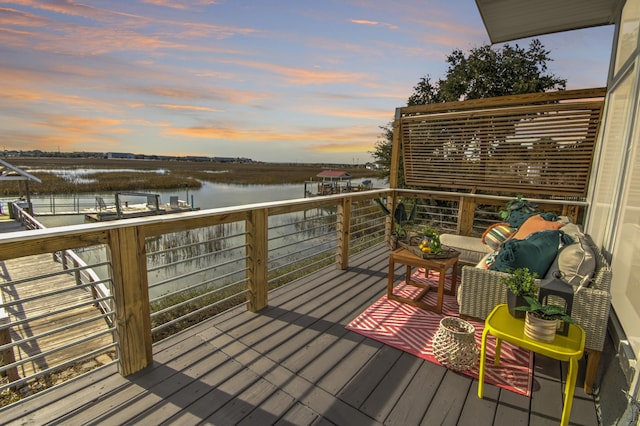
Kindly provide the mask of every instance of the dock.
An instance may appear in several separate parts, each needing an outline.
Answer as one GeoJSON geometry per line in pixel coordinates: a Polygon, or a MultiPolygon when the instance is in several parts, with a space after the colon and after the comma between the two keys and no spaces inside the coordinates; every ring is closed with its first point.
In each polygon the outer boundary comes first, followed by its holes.
{"type": "Polygon", "coordinates": [[[348,173],[344,171],[325,170],[315,176],[321,180],[309,180],[304,182],[304,198],[308,197],[329,195],[363,191],[373,189],[371,180],[364,180],[359,184],[356,185],[352,184],[352,176],[348,173]]]}
{"type": "Polygon", "coordinates": [[[85,220],[88,222],[99,222],[115,220],[127,218],[135,218],[181,212],[191,211],[195,209],[186,201],[179,200],[178,196],[172,196],[169,203],[163,204],[159,202],[160,196],[158,194],[127,192],[120,192],[115,194],[115,203],[109,206],[102,197],[96,197],[96,208],[85,212],[85,220]],[[134,203],[130,201],[136,198],[142,198],[146,201],[142,203],[134,203]]]}
{"type": "MultiPolygon", "coordinates": [[[[1,339],[0,344],[11,342],[20,342],[9,355],[19,364],[9,375],[17,374],[17,378],[25,377],[44,372],[69,360],[76,359],[86,353],[113,346],[114,338],[100,310],[94,302],[94,297],[90,288],[78,286],[73,272],[53,274],[50,271],[62,271],[63,266],[54,260],[51,255],[45,254],[0,261],[0,295],[5,306],[1,316],[8,327],[2,330],[6,332],[1,339]],[[34,277],[33,271],[43,271],[41,277],[34,277]],[[72,344],[68,342],[82,342],[82,344],[72,344]]],[[[113,360],[104,350],[104,364],[113,360]]]]}
{"type": "Polygon", "coordinates": [[[13,219],[8,215],[0,214],[0,233],[2,233],[22,231],[26,229],[19,221],[13,219]]]}

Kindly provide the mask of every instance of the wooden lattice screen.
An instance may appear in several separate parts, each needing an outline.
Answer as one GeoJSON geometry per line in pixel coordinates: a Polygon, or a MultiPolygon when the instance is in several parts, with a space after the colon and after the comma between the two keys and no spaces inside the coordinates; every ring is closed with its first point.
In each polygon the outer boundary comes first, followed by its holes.
{"type": "Polygon", "coordinates": [[[488,191],[506,193],[543,194],[547,196],[582,197],[586,195],[595,143],[605,92],[604,88],[595,89],[551,92],[398,108],[394,128],[394,149],[399,146],[404,164],[405,185],[432,188],[467,189],[471,191],[488,191]]]}

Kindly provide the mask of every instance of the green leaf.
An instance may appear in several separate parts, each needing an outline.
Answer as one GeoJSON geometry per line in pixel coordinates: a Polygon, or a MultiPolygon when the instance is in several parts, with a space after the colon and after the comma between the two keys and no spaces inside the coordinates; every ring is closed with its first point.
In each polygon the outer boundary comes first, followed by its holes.
{"type": "Polygon", "coordinates": [[[408,219],[409,222],[412,222],[415,218],[417,211],[417,203],[414,203],[411,209],[408,219]]]}
{"type": "Polygon", "coordinates": [[[405,207],[403,203],[399,202],[394,213],[394,218],[398,224],[404,224],[407,220],[407,216],[405,207]]]}
{"type": "Polygon", "coordinates": [[[374,200],[380,207],[385,213],[385,214],[389,215],[390,213],[390,212],[383,200],[376,198],[374,200]]]}

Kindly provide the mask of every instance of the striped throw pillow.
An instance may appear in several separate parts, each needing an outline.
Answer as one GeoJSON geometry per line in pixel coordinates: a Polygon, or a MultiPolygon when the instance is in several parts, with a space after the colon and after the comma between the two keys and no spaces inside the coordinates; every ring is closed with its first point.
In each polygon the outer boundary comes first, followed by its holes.
{"type": "Polygon", "coordinates": [[[510,227],[509,223],[497,223],[488,227],[486,231],[482,234],[482,242],[488,246],[494,251],[499,250],[502,243],[509,239],[517,230],[511,227],[510,227]]]}

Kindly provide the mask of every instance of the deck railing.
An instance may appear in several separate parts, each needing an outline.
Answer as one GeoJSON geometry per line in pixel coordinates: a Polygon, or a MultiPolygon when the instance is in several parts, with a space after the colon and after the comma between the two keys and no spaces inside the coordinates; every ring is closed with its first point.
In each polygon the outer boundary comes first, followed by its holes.
{"type": "MultiPolygon", "coordinates": [[[[70,274],[100,302],[100,308],[94,316],[103,318],[107,331],[112,329],[106,318],[115,318],[113,336],[120,373],[126,376],[142,369],[153,361],[153,342],[237,304],[245,303],[248,309],[256,312],[268,305],[268,291],[331,264],[343,269],[348,267],[350,254],[383,242],[392,228],[391,220],[373,200],[386,199],[391,211],[398,202],[419,203],[418,216],[414,226],[431,225],[442,231],[467,235],[478,235],[489,224],[500,220],[497,211],[510,198],[448,192],[384,189],[353,193],[232,207],[12,233],[0,235],[0,260],[18,262],[26,257],[58,253],[74,253],[62,256],[62,273],[70,274]],[[85,273],[89,269],[96,271],[93,275],[85,273]]],[[[586,206],[585,202],[557,200],[531,200],[539,203],[541,209],[567,215],[579,222],[586,206]]],[[[18,312],[19,301],[4,297],[0,310],[12,307],[13,313],[0,323],[0,329],[15,335],[14,318],[20,315],[27,321],[31,312],[18,312]]],[[[23,342],[15,340],[0,342],[0,351],[18,352],[23,342]]],[[[24,279],[17,283],[7,276],[0,286],[3,294],[28,280],[24,279]]],[[[0,366],[0,373],[17,366],[6,363],[0,366]]],[[[21,384],[44,373],[36,371],[33,377],[21,377],[21,384]]],[[[95,355],[95,350],[82,355],[75,355],[74,360],[95,355]]],[[[34,279],[42,276],[43,271],[33,270],[34,279]]],[[[11,383],[0,385],[0,390],[12,387],[11,383]]],[[[47,365],[47,373],[55,369],[55,365],[47,365]]],[[[68,360],[57,365],[69,366],[68,360]]],[[[30,341],[37,341],[37,332],[30,341]]]]}

